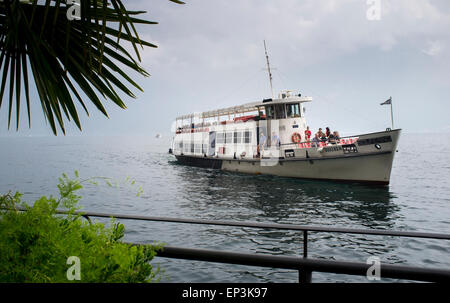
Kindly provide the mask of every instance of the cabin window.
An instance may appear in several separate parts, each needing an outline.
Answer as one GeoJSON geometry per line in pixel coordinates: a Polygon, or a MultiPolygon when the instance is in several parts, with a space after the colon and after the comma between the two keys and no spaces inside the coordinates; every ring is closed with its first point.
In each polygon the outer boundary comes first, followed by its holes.
{"type": "Polygon", "coordinates": [[[177,144],[178,145],[178,149],[182,151],[183,149],[183,142],[182,141],[177,144]]]}
{"type": "Polygon", "coordinates": [[[183,149],[185,153],[186,151],[186,153],[190,151],[190,144],[187,143],[183,145],[183,149]]]}
{"type": "Polygon", "coordinates": [[[296,104],[286,104],[287,117],[289,118],[293,118],[300,117],[300,107],[298,103],[294,103],[296,104]]]}
{"type": "Polygon", "coordinates": [[[242,137],[243,133],[241,132],[234,132],[234,142],[235,144],[239,144],[242,143],[242,137]]]}
{"type": "Polygon", "coordinates": [[[229,132],[227,133],[226,134],[225,139],[225,143],[228,144],[233,142],[233,133],[229,132]]]}
{"type": "Polygon", "coordinates": [[[249,131],[245,131],[244,134],[244,143],[251,143],[251,132],[249,131]]]}
{"type": "Polygon", "coordinates": [[[194,152],[197,153],[201,153],[202,144],[195,144],[194,147],[194,152]]]}
{"type": "Polygon", "coordinates": [[[222,133],[217,133],[216,142],[219,144],[223,144],[224,142],[224,135],[226,134],[222,133]]]}
{"type": "Polygon", "coordinates": [[[286,118],[285,105],[286,104],[280,104],[275,106],[275,119],[284,119],[286,118]]]}
{"type": "Polygon", "coordinates": [[[202,144],[202,154],[206,154],[207,152],[208,145],[206,144],[202,144]]]}
{"type": "Polygon", "coordinates": [[[190,148],[190,152],[193,153],[194,153],[194,145],[195,144],[191,143],[190,148]]]}
{"type": "Polygon", "coordinates": [[[266,118],[269,119],[274,119],[275,117],[275,115],[274,106],[266,106],[266,118]]]}

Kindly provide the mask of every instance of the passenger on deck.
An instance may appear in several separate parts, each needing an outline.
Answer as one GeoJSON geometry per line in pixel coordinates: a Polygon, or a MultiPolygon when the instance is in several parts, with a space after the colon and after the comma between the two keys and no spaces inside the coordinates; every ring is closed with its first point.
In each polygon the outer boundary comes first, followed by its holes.
{"type": "Polygon", "coordinates": [[[281,141],[280,143],[280,139],[278,135],[274,132],[273,131],[272,136],[271,145],[276,147],[279,148],[281,141]]]}
{"type": "Polygon", "coordinates": [[[311,132],[309,126],[307,126],[307,129],[305,131],[305,141],[308,142],[310,141],[311,137],[311,132]]]}
{"type": "Polygon", "coordinates": [[[329,143],[334,144],[336,144],[335,137],[335,132],[334,132],[328,136],[329,143]]]}
{"type": "Polygon", "coordinates": [[[333,133],[335,141],[337,142],[335,143],[339,143],[340,139],[340,136],[338,131],[334,131],[333,133]]]}
{"type": "Polygon", "coordinates": [[[339,143],[340,139],[339,133],[336,131],[334,131],[328,138],[328,139],[331,144],[335,144],[339,143]]]}
{"type": "Polygon", "coordinates": [[[319,130],[317,134],[319,138],[322,142],[325,142],[327,139],[326,135],[327,134],[323,133],[322,128],[319,128],[319,130]]]}
{"type": "Polygon", "coordinates": [[[331,134],[330,128],[328,127],[326,127],[326,133],[325,134],[327,138],[329,138],[331,134]]]}
{"type": "Polygon", "coordinates": [[[313,137],[312,142],[314,147],[318,147],[321,140],[319,134],[320,133],[316,133],[314,139],[313,137]]]}
{"type": "Polygon", "coordinates": [[[262,150],[263,148],[266,144],[267,139],[263,131],[262,133],[261,131],[260,136],[259,142],[260,150],[262,150]]]}

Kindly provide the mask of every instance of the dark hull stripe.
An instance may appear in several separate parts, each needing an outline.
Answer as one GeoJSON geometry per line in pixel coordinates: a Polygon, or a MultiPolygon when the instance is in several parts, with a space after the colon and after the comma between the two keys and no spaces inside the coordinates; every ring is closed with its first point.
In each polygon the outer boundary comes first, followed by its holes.
{"type": "Polygon", "coordinates": [[[188,156],[176,155],[177,160],[182,164],[187,165],[198,167],[207,168],[217,169],[221,169],[222,165],[222,159],[216,159],[204,157],[194,157],[188,156]]]}
{"type": "MultiPolygon", "coordinates": [[[[222,161],[228,161],[251,162],[259,162],[262,160],[258,158],[254,159],[221,159],[204,157],[194,156],[176,155],[176,157],[181,163],[200,167],[215,168],[221,168],[222,161]],[[214,162],[214,167],[211,166],[211,162],[214,162]]],[[[376,156],[380,155],[391,154],[393,151],[381,151],[383,152],[378,152],[363,154],[354,154],[335,156],[326,157],[296,158],[279,158],[278,161],[281,162],[314,161],[331,160],[342,159],[346,159],[360,157],[376,156]]],[[[270,158],[263,158],[263,160],[270,160],[270,158]]]]}

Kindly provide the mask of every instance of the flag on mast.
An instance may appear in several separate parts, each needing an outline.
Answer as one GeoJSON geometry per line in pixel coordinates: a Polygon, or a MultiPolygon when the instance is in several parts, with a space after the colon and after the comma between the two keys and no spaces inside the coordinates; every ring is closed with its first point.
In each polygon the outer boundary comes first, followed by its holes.
{"type": "Polygon", "coordinates": [[[392,97],[389,98],[389,99],[379,105],[387,105],[392,104],[392,97]]]}
{"type": "Polygon", "coordinates": [[[389,98],[389,99],[379,105],[390,105],[391,107],[391,121],[392,129],[394,129],[394,123],[393,114],[392,101],[392,97],[389,98]]]}

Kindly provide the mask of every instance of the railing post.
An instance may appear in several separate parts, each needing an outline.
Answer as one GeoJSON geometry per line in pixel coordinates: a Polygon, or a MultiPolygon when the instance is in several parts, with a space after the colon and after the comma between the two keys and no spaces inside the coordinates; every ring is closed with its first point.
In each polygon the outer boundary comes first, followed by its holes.
{"type": "Polygon", "coordinates": [[[308,270],[304,270],[300,269],[299,272],[299,283],[311,283],[312,279],[312,272],[308,270]]]}
{"type": "MultiPolygon", "coordinates": [[[[299,283],[311,283],[312,277],[312,272],[308,270],[302,269],[300,269],[299,272],[299,283]]],[[[303,230],[303,258],[307,258],[308,254],[308,232],[307,230],[303,230]]]]}
{"type": "Polygon", "coordinates": [[[304,230],[303,233],[303,257],[306,258],[307,258],[307,253],[308,247],[307,243],[308,241],[308,237],[307,230],[304,230]]]}

